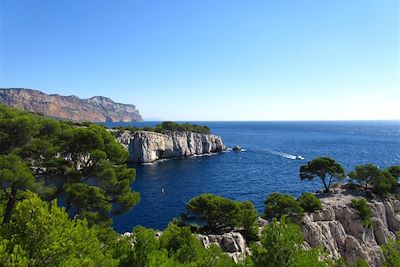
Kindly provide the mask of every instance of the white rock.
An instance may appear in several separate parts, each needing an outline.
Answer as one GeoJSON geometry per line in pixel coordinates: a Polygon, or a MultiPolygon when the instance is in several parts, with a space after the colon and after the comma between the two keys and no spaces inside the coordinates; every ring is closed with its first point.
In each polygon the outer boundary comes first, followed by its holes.
{"type": "Polygon", "coordinates": [[[204,134],[189,132],[168,132],[165,134],[153,132],[139,131],[132,134],[126,131],[117,136],[117,140],[129,150],[129,158],[131,162],[150,163],[159,159],[183,157],[221,152],[225,150],[226,148],[223,143],[221,137],[211,134],[204,134]]]}

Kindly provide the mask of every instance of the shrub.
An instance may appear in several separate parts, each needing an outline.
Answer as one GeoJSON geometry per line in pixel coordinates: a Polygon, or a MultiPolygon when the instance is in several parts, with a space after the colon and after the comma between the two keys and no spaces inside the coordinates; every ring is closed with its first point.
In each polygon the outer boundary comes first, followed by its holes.
{"type": "Polygon", "coordinates": [[[389,241],[389,242],[381,247],[384,257],[384,261],[383,266],[385,267],[400,266],[400,234],[398,231],[396,240],[389,241]]]}
{"type": "MultiPolygon", "coordinates": [[[[217,247],[213,245],[208,249],[204,248],[201,243],[190,231],[189,227],[180,227],[171,222],[160,237],[160,249],[165,249],[168,253],[168,257],[175,260],[177,262],[170,266],[177,266],[178,263],[182,263],[185,266],[234,266],[234,262],[217,247]]],[[[160,265],[152,265],[156,267],[160,265]]]]}
{"type": "Polygon", "coordinates": [[[277,193],[271,193],[268,197],[264,202],[265,206],[265,210],[264,215],[268,218],[280,218],[285,215],[296,215],[302,218],[303,216],[303,209],[293,196],[277,193]]]}
{"type": "Polygon", "coordinates": [[[352,202],[352,207],[356,209],[359,216],[363,222],[364,226],[367,227],[371,227],[372,225],[371,216],[372,212],[369,206],[368,207],[368,202],[363,198],[359,198],[361,199],[353,199],[352,202]]]}
{"type": "Polygon", "coordinates": [[[376,193],[385,195],[386,194],[387,194],[395,187],[397,183],[397,179],[390,172],[385,170],[386,171],[381,171],[379,175],[372,181],[372,183],[374,187],[373,189],[376,193]]]}
{"type": "Polygon", "coordinates": [[[355,262],[354,267],[369,267],[369,266],[368,262],[364,259],[360,259],[362,258],[359,259],[355,262]]]}
{"type": "Polygon", "coordinates": [[[279,221],[275,218],[269,225],[265,227],[261,235],[261,245],[252,244],[251,248],[253,265],[257,267],[294,266],[311,266],[315,267],[334,266],[330,260],[321,260],[324,258],[321,251],[318,249],[303,250],[301,246],[304,240],[300,227],[297,225],[286,221],[285,217],[282,217],[279,221]]]}
{"type": "Polygon", "coordinates": [[[36,195],[28,193],[27,198],[16,205],[12,220],[7,224],[0,225],[0,262],[7,266],[82,266],[78,263],[83,263],[87,266],[116,266],[116,261],[110,257],[104,247],[97,238],[95,230],[88,227],[86,220],[69,220],[67,214],[63,208],[58,207],[56,201],[52,201],[50,204],[42,200],[36,195]]]}
{"type": "Polygon", "coordinates": [[[247,240],[258,240],[259,227],[256,221],[259,214],[258,213],[253,203],[249,201],[246,201],[240,204],[242,212],[242,223],[241,223],[244,229],[244,235],[247,240]]]}
{"type": "Polygon", "coordinates": [[[314,194],[307,192],[305,192],[300,196],[298,200],[301,207],[307,212],[313,212],[322,208],[322,204],[320,199],[315,196],[314,194]]]}

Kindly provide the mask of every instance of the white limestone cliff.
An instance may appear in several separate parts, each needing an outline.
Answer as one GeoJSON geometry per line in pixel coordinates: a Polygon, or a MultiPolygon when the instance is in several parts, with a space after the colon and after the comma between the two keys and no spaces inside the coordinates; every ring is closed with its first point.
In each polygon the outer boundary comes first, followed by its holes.
{"type": "Polygon", "coordinates": [[[125,131],[116,134],[116,139],[129,150],[129,161],[139,163],[150,163],[160,159],[186,157],[221,152],[226,149],[222,141],[221,137],[211,134],[203,134],[191,132],[166,132],[165,134],[145,131],[139,131],[132,133],[125,131]]]}

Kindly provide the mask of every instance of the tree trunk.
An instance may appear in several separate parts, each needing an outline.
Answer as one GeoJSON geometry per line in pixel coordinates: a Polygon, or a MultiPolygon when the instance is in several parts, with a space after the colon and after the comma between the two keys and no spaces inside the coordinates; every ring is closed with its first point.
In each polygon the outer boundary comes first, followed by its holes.
{"type": "Polygon", "coordinates": [[[10,222],[12,213],[16,202],[17,194],[17,189],[13,187],[12,186],[12,190],[9,196],[6,209],[3,220],[2,224],[6,224],[10,222]]]}
{"type": "Polygon", "coordinates": [[[324,187],[324,193],[328,193],[329,192],[329,188],[326,183],[325,179],[322,179],[322,180],[324,187]]]}

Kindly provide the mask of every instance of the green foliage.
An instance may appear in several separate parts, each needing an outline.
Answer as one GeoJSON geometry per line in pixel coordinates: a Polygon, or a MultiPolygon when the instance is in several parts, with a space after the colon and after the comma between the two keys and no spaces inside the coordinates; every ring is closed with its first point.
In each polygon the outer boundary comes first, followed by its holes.
{"type": "Polygon", "coordinates": [[[231,228],[240,225],[241,219],[241,213],[239,205],[235,201],[222,197],[211,194],[202,194],[202,195],[195,197],[189,201],[186,206],[188,212],[198,217],[202,220],[207,223],[211,230],[216,231],[220,229],[227,228],[231,228]]]}
{"type": "Polygon", "coordinates": [[[192,132],[205,134],[209,134],[211,133],[210,129],[206,126],[201,126],[193,124],[186,123],[180,124],[170,121],[166,121],[156,126],[154,130],[157,132],[164,133],[167,131],[179,131],[177,132],[187,131],[192,132]]]}
{"type": "Polygon", "coordinates": [[[315,196],[314,194],[307,192],[305,192],[300,196],[298,200],[301,207],[307,212],[313,212],[322,208],[322,204],[320,199],[315,196]]]}
{"type": "Polygon", "coordinates": [[[351,179],[356,181],[361,185],[362,185],[367,189],[369,184],[375,180],[379,176],[381,172],[379,168],[376,166],[372,164],[367,164],[363,165],[355,166],[355,170],[349,173],[348,175],[351,179]]]}
{"type": "Polygon", "coordinates": [[[170,121],[166,121],[153,127],[143,127],[143,128],[131,126],[122,126],[112,128],[115,129],[119,131],[119,132],[126,131],[133,133],[140,130],[153,132],[166,133],[164,132],[170,131],[183,132],[183,131],[199,133],[204,134],[210,134],[211,132],[208,126],[200,126],[195,124],[185,123],[180,124],[175,122],[170,121]]]}
{"type": "Polygon", "coordinates": [[[252,244],[252,260],[255,267],[276,267],[285,266],[290,267],[299,266],[332,266],[332,262],[320,259],[323,254],[319,249],[304,250],[301,246],[303,242],[303,238],[300,227],[298,225],[287,222],[284,216],[280,220],[274,219],[271,224],[265,227],[261,235],[261,246],[256,244],[252,244]]]}
{"type": "Polygon", "coordinates": [[[190,200],[186,207],[190,215],[192,215],[206,223],[208,228],[214,232],[221,230],[230,229],[234,227],[243,227],[244,235],[250,239],[257,239],[258,232],[258,228],[256,221],[258,214],[254,206],[250,201],[240,202],[229,199],[211,194],[203,194],[190,200]]]}
{"type": "Polygon", "coordinates": [[[400,234],[398,231],[397,235],[396,240],[389,241],[389,242],[381,247],[384,257],[384,261],[383,266],[386,267],[400,266],[400,234]]]}
{"type": "Polygon", "coordinates": [[[394,189],[397,184],[397,180],[400,175],[400,166],[392,166],[384,170],[380,170],[378,167],[371,164],[366,164],[364,165],[356,166],[355,171],[349,173],[349,177],[354,180],[355,180],[362,185],[367,189],[369,184],[372,184],[374,192],[380,194],[387,194],[394,189]]]}
{"type": "Polygon", "coordinates": [[[218,248],[214,245],[209,249],[205,249],[197,238],[193,235],[188,227],[180,227],[172,223],[171,222],[160,237],[160,247],[168,251],[168,256],[185,266],[225,266],[234,266],[233,261],[218,248]]]}
{"type": "Polygon", "coordinates": [[[15,109],[10,108],[4,105],[0,105],[0,154],[6,154],[14,152],[16,148],[24,146],[32,140],[34,136],[38,134],[40,125],[38,121],[36,120],[34,115],[15,109]]]}
{"type": "Polygon", "coordinates": [[[372,213],[371,209],[368,205],[368,202],[363,198],[359,198],[361,199],[353,199],[352,202],[352,207],[356,209],[359,216],[363,222],[364,226],[367,227],[372,227],[372,223],[371,218],[372,213]]]}
{"type": "Polygon", "coordinates": [[[354,264],[353,266],[356,267],[369,267],[369,265],[367,261],[363,259],[358,259],[354,264]]]}
{"type": "Polygon", "coordinates": [[[335,181],[343,179],[345,176],[345,172],[342,166],[333,159],[326,157],[320,157],[315,159],[300,167],[300,176],[301,180],[307,179],[308,180],[312,180],[318,177],[322,183],[324,187],[324,192],[329,192],[331,184],[335,181]]]}
{"type": "Polygon", "coordinates": [[[6,209],[4,213],[3,223],[7,223],[10,221],[13,210],[16,203],[19,192],[26,190],[39,191],[41,184],[37,181],[21,158],[14,154],[0,156],[0,188],[7,199],[6,209]]]}
{"type": "Polygon", "coordinates": [[[233,261],[216,246],[212,246],[208,249],[205,249],[200,242],[190,231],[189,227],[180,227],[171,222],[159,239],[156,238],[154,230],[145,228],[140,226],[135,227],[130,237],[124,237],[120,242],[133,244],[129,247],[125,246],[124,252],[120,253],[123,257],[120,258],[120,266],[144,267],[145,266],[204,266],[234,266],[233,261]]]}
{"type": "Polygon", "coordinates": [[[245,201],[240,204],[242,212],[242,220],[241,224],[243,227],[243,234],[247,241],[248,240],[257,240],[259,239],[258,234],[259,236],[259,227],[257,223],[257,219],[259,215],[253,203],[249,201],[245,201]]]}
{"type": "MultiPolygon", "coordinates": [[[[159,240],[155,236],[154,230],[145,228],[140,226],[138,226],[133,229],[132,236],[126,241],[133,243],[133,248],[126,254],[127,256],[120,263],[121,266],[134,266],[141,267],[148,266],[148,263],[153,256],[158,254],[160,248],[160,244],[159,240]]],[[[166,253],[166,251],[163,252],[166,253]]]]}
{"type": "Polygon", "coordinates": [[[277,193],[271,193],[264,202],[265,207],[264,216],[268,218],[276,218],[280,219],[283,216],[293,215],[298,216],[301,218],[303,217],[303,209],[293,196],[277,193]]]}
{"type": "Polygon", "coordinates": [[[0,226],[0,256],[1,262],[6,262],[6,265],[13,266],[14,263],[19,262],[21,266],[111,266],[115,266],[116,262],[108,257],[107,253],[103,250],[102,245],[96,237],[95,231],[89,228],[86,222],[82,220],[69,220],[67,215],[62,208],[57,207],[57,203],[54,200],[50,205],[42,200],[36,195],[30,194],[28,198],[18,203],[16,206],[12,221],[8,224],[4,224],[0,226]]]}
{"type": "Polygon", "coordinates": [[[395,165],[397,166],[391,166],[386,169],[386,171],[388,171],[392,176],[396,178],[397,181],[400,176],[400,165],[395,165]]]}
{"type": "Polygon", "coordinates": [[[373,187],[374,192],[379,194],[383,194],[383,195],[387,194],[395,187],[397,183],[397,179],[390,172],[386,170],[382,171],[381,171],[379,175],[372,181],[373,187]]]}
{"type": "MultiPolygon", "coordinates": [[[[77,215],[82,218],[87,218],[90,224],[97,222],[110,223],[110,214],[119,214],[135,206],[139,200],[139,194],[132,191],[131,186],[135,177],[135,170],[127,168],[125,163],[129,153],[116,141],[114,136],[103,127],[99,125],[87,123],[79,127],[74,124],[46,118],[30,113],[0,105],[0,155],[16,154],[30,168],[30,172],[35,178],[31,177],[29,181],[39,180],[35,177],[44,177],[45,190],[47,194],[55,187],[52,198],[66,198],[66,208],[71,217],[77,215]]],[[[13,191],[28,189],[34,190],[29,186],[20,185],[13,191]]],[[[15,195],[11,188],[8,183],[6,191],[15,195]]],[[[1,169],[8,169],[0,166],[1,169]]]]}

